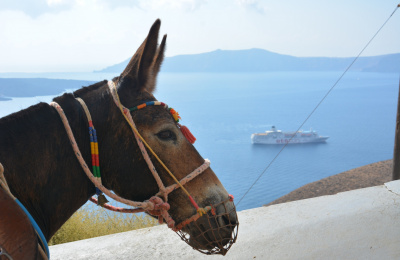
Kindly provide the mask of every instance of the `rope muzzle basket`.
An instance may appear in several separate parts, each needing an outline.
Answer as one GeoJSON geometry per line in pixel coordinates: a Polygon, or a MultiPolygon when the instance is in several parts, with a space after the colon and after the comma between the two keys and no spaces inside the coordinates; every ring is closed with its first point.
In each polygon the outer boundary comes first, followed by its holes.
{"type": "Polygon", "coordinates": [[[231,247],[236,241],[238,233],[239,222],[232,222],[232,218],[238,220],[235,206],[233,202],[233,197],[230,195],[228,199],[215,205],[210,206],[213,207],[207,213],[197,219],[202,221],[194,221],[189,225],[182,229],[179,229],[179,224],[175,231],[180,237],[184,241],[194,249],[206,255],[213,255],[218,254],[225,255],[231,247]],[[201,223],[204,223],[205,219],[208,224],[209,229],[205,229],[201,223]],[[230,232],[230,238],[222,237],[221,234],[230,232]],[[190,229],[194,235],[191,236],[183,230],[190,229]],[[217,207],[220,211],[217,215],[216,211],[217,207]]]}

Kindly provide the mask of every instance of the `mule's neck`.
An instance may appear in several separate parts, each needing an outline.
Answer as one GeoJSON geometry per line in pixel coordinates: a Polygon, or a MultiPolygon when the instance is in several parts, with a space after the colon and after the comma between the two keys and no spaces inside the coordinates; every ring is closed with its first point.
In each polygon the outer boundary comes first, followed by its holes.
{"type": "MultiPolygon", "coordinates": [[[[74,212],[80,208],[95,192],[95,188],[85,175],[74,154],[62,123],[55,109],[46,104],[42,103],[28,109],[12,115],[5,119],[0,120],[0,147],[0,157],[5,169],[5,176],[12,192],[28,210],[38,224],[48,241],[74,212]]],[[[83,156],[88,163],[90,159],[90,146],[87,128],[82,110],[72,96],[65,95],[58,100],[68,119],[83,156]]]]}

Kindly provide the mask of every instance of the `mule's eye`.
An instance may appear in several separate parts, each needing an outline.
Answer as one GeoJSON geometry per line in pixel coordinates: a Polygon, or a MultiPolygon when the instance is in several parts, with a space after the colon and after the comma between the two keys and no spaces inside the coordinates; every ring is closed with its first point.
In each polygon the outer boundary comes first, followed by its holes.
{"type": "Polygon", "coordinates": [[[165,130],[163,131],[162,131],[156,134],[158,138],[164,141],[175,140],[177,139],[175,133],[169,130],[165,130]]]}

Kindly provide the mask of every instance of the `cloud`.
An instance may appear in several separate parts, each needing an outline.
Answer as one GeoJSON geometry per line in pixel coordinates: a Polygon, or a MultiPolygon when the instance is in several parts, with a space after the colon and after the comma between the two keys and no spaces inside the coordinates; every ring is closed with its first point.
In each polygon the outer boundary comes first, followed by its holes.
{"type": "Polygon", "coordinates": [[[139,0],[97,0],[98,4],[109,7],[109,8],[113,9],[117,8],[130,7],[139,7],[141,1],[139,0]]]}
{"type": "Polygon", "coordinates": [[[240,6],[245,8],[250,11],[254,11],[260,14],[265,14],[267,9],[266,7],[261,4],[258,0],[236,0],[236,1],[240,6]]]}
{"type": "Polygon", "coordinates": [[[145,11],[162,10],[168,9],[173,10],[178,10],[188,12],[192,12],[197,10],[207,2],[206,0],[0,0],[0,11],[19,11],[33,18],[36,18],[42,15],[50,13],[58,13],[63,11],[67,11],[75,7],[80,6],[95,5],[102,9],[102,7],[111,9],[122,8],[130,8],[135,7],[145,11]]]}
{"type": "Polygon", "coordinates": [[[6,10],[13,11],[19,11],[24,13],[33,18],[35,18],[46,13],[56,13],[61,11],[70,9],[75,2],[75,0],[37,0],[33,1],[27,0],[2,0],[0,3],[0,10],[2,11],[6,10]]]}
{"type": "MultiPolygon", "coordinates": [[[[135,7],[145,11],[161,10],[170,9],[179,10],[183,11],[190,12],[194,11],[198,9],[208,1],[205,0],[74,0],[81,3],[91,1],[96,4],[108,7],[112,9],[128,7],[135,7]]],[[[47,0],[50,1],[63,1],[63,0],[47,0]]],[[[69,0],[64,0],[65,2],[69,0]]]]}
{"type": "Polygon", "coordinates": [[[73,0],[46,0],[48,6],[51,7],[60,6],[65,5],[63,6],[69,5],[69,6],[73,4],[74,4],[75,1],[73,0]]]}
{"type": "Polygon", "coordinates": [[[205,0],[141,0],[140,5],[143,9],[148,10],[154,10],[171,9],[183,11],[187,12],[191,12],[195,11],[199,9],[205,4],[208,2],[205,0]]]}
{"type": "MultiPolygon", "coordinates": [[[[124,59],[132,52],[132,46],[138,46],[145,36],[146,31],[151,26],[151,21],[147,21],[146,13],[138,12],[133,16],[134,11],[130,8],[120,8],[111,10],[100,5],[95,1],[86,1],[74,2],[70,8],[58,13],[48,12],[43,8],[39,11],[40,15],[33,17],[21,11],[21,7],[15,11],[11,8],[0,10],[0,71],[61,71],[65,70],[74,71],[82,70],[86,68],[97,69],[103,67],[105,63],[112,64],[124,59]]],[[[64,4],[54,2],[53,5],[59,5],[64,4]]]]}

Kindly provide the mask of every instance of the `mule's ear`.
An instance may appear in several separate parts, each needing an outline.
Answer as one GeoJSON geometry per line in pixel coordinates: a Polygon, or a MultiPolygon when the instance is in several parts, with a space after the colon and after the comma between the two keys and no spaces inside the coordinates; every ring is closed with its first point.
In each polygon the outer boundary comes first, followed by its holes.
{"type": "Polygon", "coordinates": [[[147,92],[148,90],[151,94],[155,89],[156,83],[156,78],[158,73],[159,73],[161,66],[162,63],[164,59],[164,55],[166,47],[166,41],[167,35],[164,35],[160,45],[158,49],[152,65],[152,71],[154,79],[152,80],[154,80],[153,84],[148,84],[147,88],[147,92]]]}
{"type": "Polygon", "coordinates": [[[154,59],[153,69],[153,73],[157,74],[160,70],[161,65],[164,59],[164,55],[166,47],[166,41],[167,35],[164,35],[161,43],[158,49],[157,54],[154,59]]]}
{"type": "Polygon", "coordinates": [[[141,90],[148,89],[154,89],[155,80],[155,76],[153,72],[153,62],[156,58],[155,57],[157,51],[157,47],[158,37],[161,21],[157,19],[151,28],[147,37],[136,52],[121,75],[121,79],[128,78],[132,79],[138,84],[134,84],[141,90]]]}

